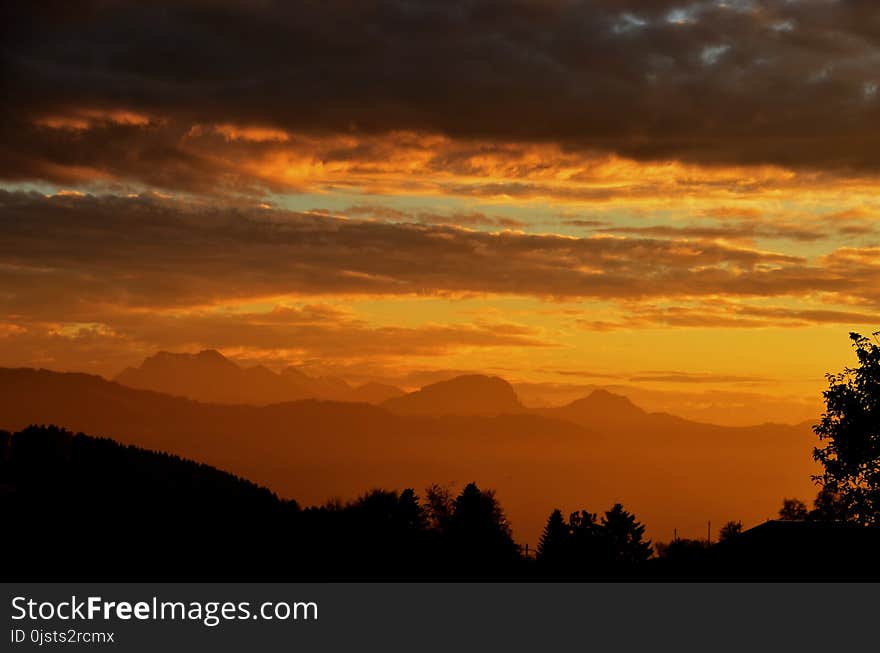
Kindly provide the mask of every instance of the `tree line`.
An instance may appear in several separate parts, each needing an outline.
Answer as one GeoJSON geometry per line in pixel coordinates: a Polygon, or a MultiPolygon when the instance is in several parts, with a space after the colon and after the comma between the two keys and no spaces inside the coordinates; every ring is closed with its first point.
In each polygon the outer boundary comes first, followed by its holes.
{"type": "Polygon", "coordinates": [[[227,578],[305,577],[340,578],[493,578],[569,574],[603,575],[628,572],[649,558],[652,548],[643,538],[644,526],[618,504],[599,518],[584,510],[574,514],[558,529],[559,511],[552,512],[535,558],[515,542],[508,519],[494,492],[470,482],[457,492],[436,484],[423,491],[374,489],[353,500],[303,508],[241,478],[195,462],[49,426],[33,426],[16,433],[0,432],[0,511],[11,536],[0,541],[0,555],[19,563],[14,567],[27,577],[112,577],[227,578]]]}

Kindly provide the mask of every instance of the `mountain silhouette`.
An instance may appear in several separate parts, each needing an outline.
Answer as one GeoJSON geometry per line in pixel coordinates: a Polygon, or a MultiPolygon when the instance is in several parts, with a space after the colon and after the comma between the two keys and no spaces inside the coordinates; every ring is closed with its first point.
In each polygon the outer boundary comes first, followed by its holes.
{"type": "Polygon", "coordinates": [[[204,350],[196,354],[160,352],[145,359],[139,367],[128,367],[114,378],[117,382],[130,387],[155,391],[212,403],[261,405],[309,398],[374,403],[378,403],[403,394],[402,390],[390,385],[374,383],[353,387],[341,379],[330,377],[317,378],[309,376],[293,367],[286,368],[279,374],[261,365],[243,368],[214,350],[204,350]]]}
{"type": "Polygon", "coordinates": [[[367,382],[365,384],[351,388],[341,397],[341,400],[348,401],[361,402],[373,404],[381,404],[390,399],[404,395],[404,391],[394,385],[377,382],[367,382]]]}
{"type": "Polygon", "coordinates": [[[387,400],[381,405],[395,414],[437,416],[453,415],[466,416],[484,416],[488,417],[525,412],[525,408],[520,402],[512,386],[506,381],[498,377],[481,375],[465,375],[428,385],[417,391],[387,400]]]}
{"type": "Polygon", "coordinates": [[[637,406],[627,397],[604,390],[597,389],[587,396],[560,407],[539,409],[539,413],[568,420],[578,424],[597,426],[616,426],[635,425],[644,420],[648,413],[637,406]]]}
{"type": "MultiPolygon", "coordinates": [[[[664,533],[703,533],[706,519],[736,518],[753,524],[775,513],[780,496],[808,496],[815,491],[808,477],[816,470],[809,454],[815,438],[808,425],[791,426],[770,424],[751,427],[727,427],[691,422],[670,415],[647,413],[621,424],[597,412],[598,405],[620,405],[621,399],[600,394],[584,404],[592,410],[566,418],[523,409],[492,417],[477,415],[404,415],[370,404],[304,400],[263,406],[210,404],[154,392],[134,389],[87,374],[0,368],[0,428],[16,431],[31,424],[48,423],[200,461],[250,479],[284,496],[309,504],[321,504],[330,496],[352,497],[369,487],[422,488],[434,482],[464,482],[475,478],[496,489],[522,539],[535,541],[545,522],[547,505],[576,506],[588,496],[592,503],[611,505],[619,501],[633,507],[649,526],[664,533]]],[[[495,410],[520,406],[502,388],[495,410]]]]}

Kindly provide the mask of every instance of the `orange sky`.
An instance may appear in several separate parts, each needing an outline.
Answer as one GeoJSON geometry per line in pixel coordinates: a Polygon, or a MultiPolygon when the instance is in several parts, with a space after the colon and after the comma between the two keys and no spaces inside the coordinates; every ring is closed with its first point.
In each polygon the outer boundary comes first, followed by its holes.
{"type": "MultiPolygon", "coordinates": [[[[577,3],[517,3],[499,17],[455,15],[429,3],[411,15],[350,6],[350,21],[333,21],[318,7],[296,15],[272,3],[250,10],[235,1],[219,9],[184,39],[153,9],[123,3],[88,13],[89,31],[63,9],[52,26],[11,40],[4,66],[13,91],[1,133],[0,364],[90,371],[110,376],[161,348],[181,352],[213,347],[240,361],[301,365],[317,373],[401,383],[430,370],[492,372],[522,385],[531,403],[558,403],[594,386],[622,387],[652,408],[690,414],[718,404],[718,420],[734,409],[759,418],[799,421],[815,415],[825,374],[851,361],[846,332],[880,329],[880,274],[877,57],[876,9],[862,2],[832,10],[815,3],[726,3],[600,2],[589,12],[577,3]],[[126,24],[168,30],[161,49],[126,24]]],[[[33,17],[17,8],[10,25],[33,17]]]]}

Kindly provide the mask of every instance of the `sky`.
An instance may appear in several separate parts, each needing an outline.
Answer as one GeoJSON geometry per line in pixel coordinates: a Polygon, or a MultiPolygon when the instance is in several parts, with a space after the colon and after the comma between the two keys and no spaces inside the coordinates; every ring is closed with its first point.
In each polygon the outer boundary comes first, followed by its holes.
{"type": "Polygon", "coordinates": [[[712,406],[787,421],[807,419],[819,409],[825,373],[853,362],[846,333],[880,329],[880,10],[873,0],[804,0],[669,2],[664,0],[518,1],[163,1],[104,0],[88,2],[6,2],[0,10],[3,96],[0,119],[0,364],[113,374],[155,352],[215,348],[238,361],[417,386],[417,379],[469,370],[497,374],[519,384],[533,404],[560,402],[596,385],[628,389],[682,414],[712,406]]]}

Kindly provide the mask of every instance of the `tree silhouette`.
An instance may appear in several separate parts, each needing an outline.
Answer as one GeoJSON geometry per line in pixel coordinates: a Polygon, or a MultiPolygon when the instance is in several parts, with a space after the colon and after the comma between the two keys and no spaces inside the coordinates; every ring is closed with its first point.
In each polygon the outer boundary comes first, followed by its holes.
{"type": "Polygon", "coordinates": [[[820,489],[813,503],[813,508],[809,513],[809,519],[816,521],[845,521],[847,518],[847,508],[841,495],[832,484],[827,484],[820,489]]]}
{"type": "Polygon", "coordinates": [[[597,516],[593,513],[583,510],[570,513],[569,522],[572,541],[571,545],[573,562],[577,570],[581,572],[591,572],[608,562],[608,548],[606,544],[605,531],[601,524],[597,523],[597,516]]]}
{"type": "Polygon", "coordinates": [[[785,521],[797,521],[807,519],[809,515],[807,507],[803,502],[795,498],[783,498],[783,504],[778,513],[779,519],[785,521]]]}
{"type": "Polygon", "coordinates": [[[854,368],[846,367],[842,373],[826,375],[830,387],[823,393],[826,409],[814,430],[824,445],[814,449],[814,459],[824,467],[823,473],[813,478],[824,487],[831,487],[838,495],[846,518],[861,524],[880,524],[880,348],[869,339],[857,333],[849,333],[859,364],[854,368]]]}
{"type": "Polygon", "coordinates": [[[719,534],[719,541],[726,541],[734,538],[742,533],[743,525],[741,521],[729,521],[721,527],[719,534]]]}
{"type": "Polygon", "coordinates": [[[659,559],[670,562],[687,565],[702,560],[706,553],[708,546],[705,539],[698,539],[678,538],[666,543],[657,543],[657,554],[659,559]]]}
{"type": "Polygon", "coordinates": [[[427,516],[424,508],[419,501],[418,497],[413,489],[407,488],[401,492],[398,499],[397,514],[397,518],[401,526],[408,531],[420,531],[425,529],[427,524],[427,516]]]}
{"type": "Polygon", "coordinates": [[[454,509],[454,502],[448,487],[433,484],[425,490],[426,503],[425,512],[428,527],[435,531],[442,533],[446,531],[454,509]]]}
{"type": "Polygon", "coordinates": [[[642,541],[645,527],[636,520],[635,516],[624,510],[622,505],[618,503],[605,513],[601,523],[608,552],[613,563],[632,565],[644,562],[652,555],[653,549],[650,541],[642,541]]]}
{"type": "Polygon", "coordinates": [[[539,540],[537,552],[537,560],[550,566],[558,567],[567,563],[571,552],[571,534],[570,529],[559,509],[555,509],[550,516],[539,540]]]}
{"type": "Polygon", "coordinates": [[[572,512],[567,523],[558,509],[551,513],[539,542],[538,561],[546,572],[554,574],[562,572],[569,577],[579,577],[611,574],[645,562],[653,552],[651,542],[643,540],[644,526],[620,505],[616,504],[607,512],[599,523],[596,515],[586,510],[572,512]]]}
{"type": "Polygon", "coordinates": [[[500,505],[491,490],[480,490],[476,484],[472,482],[465,487],[453,503],[453,511],[448,523],[447,532],[453,555],[464,568],[473,567],[490,568],[508,564],[519,557],[519,551],[513,540],[510,527],[500,505]]]}

